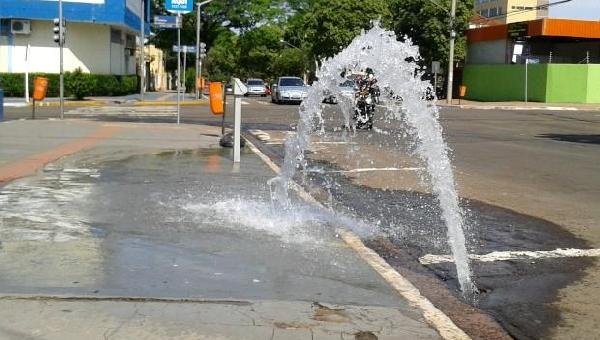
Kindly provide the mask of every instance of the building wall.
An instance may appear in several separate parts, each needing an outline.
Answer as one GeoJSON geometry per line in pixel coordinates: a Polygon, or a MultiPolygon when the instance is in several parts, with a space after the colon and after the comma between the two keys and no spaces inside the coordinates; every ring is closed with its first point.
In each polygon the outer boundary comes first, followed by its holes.
{"type": "MultiPolygon", "coordinates": [[[[592,64],[583,65],[563,64],[535,64],[528,66],[528,100],[532,101],[556,103],[600,103],[600,65],[592,64]]],[[[466,65],[463,76],[463,82],[467,87],[467,98],[480,101],[523,101],[525,97],[525,65],[466,65]],[[493,83],[489,81],[493,78],[493,83]]]]}
{"type": "Polygon", "coordinates": [[[506,63],[506,56],[507,43],[506,39],[499,40],[476,42],[469,45],[467,59],[467,63],[472,64],[502,64],[506,63]]]}
{"type": "MultiPolygon", "coordinates": [[[[135,74],[136,70],[135,57],[127,57],[124,44],[111,43],[111,27],[107,25],[76,23],[68,23],[67,28],[64,52],[64,71],[73,71],[79,67],[85,72],[100,74],[135,74]]],[[[0,41],[0,72],[23,73],[27,70],[31,72],[59,73],[59,48],[53,40],[53,24],[49,21],[31,20],[31,34],[27,35],[16,34],[4,37],[0,41]],[[25,59],[28,43],[29,47],[29,57],[27,63],[25,59]]],[[[123,42],[125,39],[123,31],[119,30],[123,42]]]]}
{"type": "Polygon", "coordinates": [[[504,23],[508,23],[533,20],[548,17],[548,9],[538,10],[532,10],[532,9],[544,4],[548,4],[550,0],[474,0],[474,11],[484,17],[491,17],[504,23]]]}

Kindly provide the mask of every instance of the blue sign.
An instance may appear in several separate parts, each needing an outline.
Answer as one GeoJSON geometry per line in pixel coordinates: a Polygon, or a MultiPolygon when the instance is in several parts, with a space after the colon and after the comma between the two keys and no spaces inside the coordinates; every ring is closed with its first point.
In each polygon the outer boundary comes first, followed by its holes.
{"type": "Polygon", "coordinates": [[[195,0],[166,0],[165,3],[165,7],[168,12],[175,13],[179,13],[184,14],[189,13],[193,11],[194,2],[193,1],[195,0]]]}
{"type": "Polygon", "coordinates": [[[157,28],[181,28],[181,21],[180,21],[178,16],[154,16],[154,18],[153,25],[157,28]]]}

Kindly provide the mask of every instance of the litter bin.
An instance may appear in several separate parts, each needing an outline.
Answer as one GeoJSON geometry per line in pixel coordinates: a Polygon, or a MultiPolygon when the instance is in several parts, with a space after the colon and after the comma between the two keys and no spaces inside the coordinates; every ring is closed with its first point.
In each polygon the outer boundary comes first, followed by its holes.
{"type": "Polygon", "coordinates": [[[2,122],[4,118],[4,98],[4,94],[3,89],[0,89],[0,122],[2,122]]]}

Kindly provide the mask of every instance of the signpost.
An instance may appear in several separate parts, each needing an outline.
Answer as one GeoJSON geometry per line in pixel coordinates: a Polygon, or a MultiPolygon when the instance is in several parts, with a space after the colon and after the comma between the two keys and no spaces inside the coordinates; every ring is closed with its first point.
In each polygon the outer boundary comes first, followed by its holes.
{"type": "Polygon", "coordinates": [[[189,46],[185,45],[181,46],[173,45],[172,50],[173,52],[190,53],[195,53],[196,51],[196,47],[194,46],[189,46]]]}
{"type": "MultiPolygon", "coordinates": [[[[193,4],[193,0],[165,0],[165,6],[166,10],[171,13],[177,14],[177,22],[182,23],[182,18],[181,20],[182,15],[192,12],[194,3],[193,4]]],[[[177,80],[177,124],[181,123],[180,122],[180,106],[181,84],[181,24],[179,24],[177,28],[178,63],[177,80]]]]}
{"type": "Polygon", "coordinates": [[[181,21],[180,21],[178,16],[154,16],[154,20],[153,23],[156,28],[170,29],[174,29],[181,28],[181,21]]]}
{"type": "Polygon", "coordinates": [[[434,93],[436,96],[437,99],[437,83],[438,73],[440,73],[441,69],[441,65],[440,61],[432,61],[432,67],[431,65],[432,71],[432,72],[434,75],[434,93]]]}

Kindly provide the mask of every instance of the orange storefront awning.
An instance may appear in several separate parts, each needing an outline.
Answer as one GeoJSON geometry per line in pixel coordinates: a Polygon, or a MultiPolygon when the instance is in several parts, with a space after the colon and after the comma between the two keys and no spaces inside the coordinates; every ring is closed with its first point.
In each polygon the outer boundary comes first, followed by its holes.
{"type": "Polygon", "coordinates": [[[527,25],[527,36],[536,37],[563,37],[585,39],[600,39],[600,21],[591,21],[564,19],[541,19],[537,20],[518,23],[490,26],[467,30],[467,38],[469,43],[506,39],[508,38],[509,27],[513,27],[516,25],[527,25]]]}

